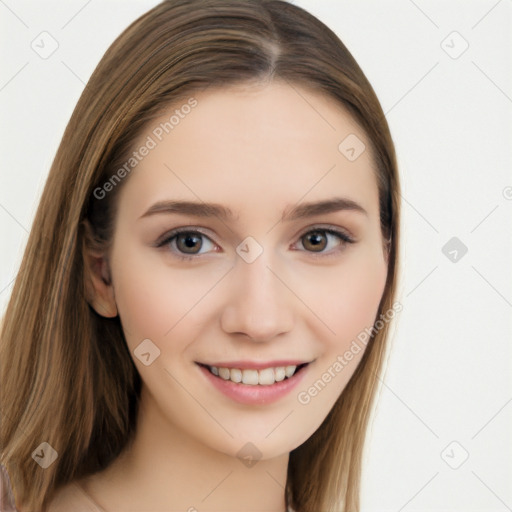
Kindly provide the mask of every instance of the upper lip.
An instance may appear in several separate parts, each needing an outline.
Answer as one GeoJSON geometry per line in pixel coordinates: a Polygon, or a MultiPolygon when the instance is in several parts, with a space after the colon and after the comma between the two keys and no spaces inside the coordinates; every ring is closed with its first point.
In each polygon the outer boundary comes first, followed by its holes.
{"type": "Polygon", "coordinates": [[[311,362],[312,361],[294,360],[276,360],[272,361],[265,362],[249,361],[236,361],[226,362],[204,363],[198,363],[209,366],[214,366],[220,368],[256,369],[257,370],[268,368],[282,367],[291,366],[297,366],[311,362]]]}

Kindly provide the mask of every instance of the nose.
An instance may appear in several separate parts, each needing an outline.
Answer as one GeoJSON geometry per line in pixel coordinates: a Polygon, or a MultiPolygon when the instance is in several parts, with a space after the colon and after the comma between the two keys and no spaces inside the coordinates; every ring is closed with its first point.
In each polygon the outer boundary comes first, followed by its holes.
{"type": "Polygon", "coordinates": [[[282,281],[287,282],[278,271],[274,270],[264,251],[253,263],[246,263],[242,258],[238,258],[231,276],[229,297],[223,309],[221,317],[221,327],[228,334],[243,334],[257,342],[262,342],[272,340],[277,336],[291,331],[294,319],[293,310],[293,294],[282,281]]]}

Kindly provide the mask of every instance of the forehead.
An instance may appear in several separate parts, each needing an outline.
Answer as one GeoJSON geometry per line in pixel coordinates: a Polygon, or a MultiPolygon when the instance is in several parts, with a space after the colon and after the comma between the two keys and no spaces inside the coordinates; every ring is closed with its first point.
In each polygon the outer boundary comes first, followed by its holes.
{"type": "Polygon", "coordinates": [[[344,107],[328,96],[288,83],[274,82],[270,84],[234,86],[226,88],[209,89],[192,94],[193,101],[176,102],[147,126],[134,145],[134,152],[146,145],[151,148],[138,162],[131,173],[123,196],[128,197],[132,209],[139,211],[149,206],[148,202],[175,198],[220,202],[239,212],[249,205],[271,208],[298,201],[303,197],[309,201],[338,194],[358,200],[370,214],[378,209],[378,191],[368,138],[344,107]]]}

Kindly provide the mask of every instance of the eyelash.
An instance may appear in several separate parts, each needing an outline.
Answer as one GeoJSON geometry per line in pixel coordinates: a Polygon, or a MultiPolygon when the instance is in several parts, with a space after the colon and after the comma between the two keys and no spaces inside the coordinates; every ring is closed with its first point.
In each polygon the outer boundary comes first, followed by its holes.
{"type": "MultiPolygon", "coordinates": [[[[345,245],[355,243],[354,239],[344,232],[337,229],[313,226],[306,231],[299,237],[299,241],[306,235],[313,232],[320,232],[330,234],[338,237],[341,241],[340,246],[333,250],[327,253],[310,251],[303,251],[309,253],[315,257],[321,257],[323,258],[335,256],[339,251],[343,249],[345,245]]],[[[191,227],[187,227],[183,228],[178,228],[164,235],[164,239],[161,241],[156,243],[156,247],[160,248],[171,243],[177,236],[183,233],[200,235],[208,239],[214,243],[212,239],[205,234],[198,230],[191,227]]],[[[188,261],[196,259],[202,255],[196,255],[186,256],[181,253],[172,252],[177,259],[188,261]]]]}

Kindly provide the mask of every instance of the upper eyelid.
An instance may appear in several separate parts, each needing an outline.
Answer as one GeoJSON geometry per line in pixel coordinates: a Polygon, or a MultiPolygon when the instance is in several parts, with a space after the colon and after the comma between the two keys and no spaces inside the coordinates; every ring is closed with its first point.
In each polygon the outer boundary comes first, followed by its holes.
{"type": "Polygon", "coordinates": [[[314,231],[323,231],[330,232],[329,234],[336,235],[338,232],[345,235],[353,241],[357,241],[356,237],[351,230],[339,226],[335,226],[330,224],[317,223],[302,229],[294,236],[303,236],[308,233],[314,231]]]}
{"type": "Polygon", "coordinates": [[[204,236],[208,238],[213,242],[216,243],[211,236],[206,233],[200,228],[193,226],[184,226],[182,227],[173,229],[166,232],[160,237],[158,239],[155,243],[155,245],[160,245],[166,243],[171,239],[172,239],[180,234],[192,232],[193,233],[197,232],[204,236]]]}

